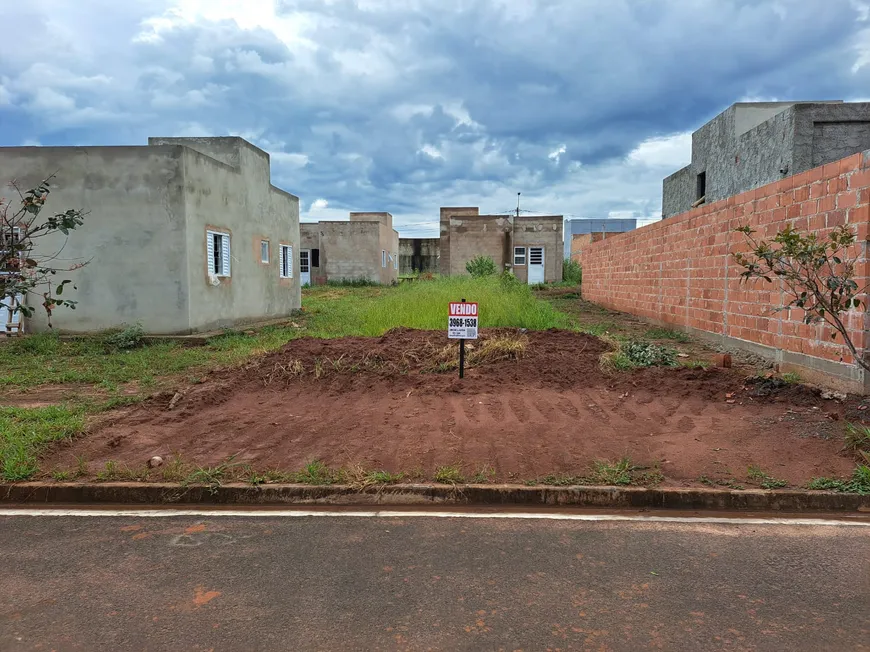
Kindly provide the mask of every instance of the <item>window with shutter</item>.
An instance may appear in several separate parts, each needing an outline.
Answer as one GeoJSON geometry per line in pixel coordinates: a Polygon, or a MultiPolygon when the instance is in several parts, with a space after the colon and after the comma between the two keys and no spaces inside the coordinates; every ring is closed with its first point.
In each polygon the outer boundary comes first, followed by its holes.
{"type": "Polygon", "coordinates": [[[526,247],[514,247],[514,266],[521,266],[525,265],[526,253],[526,247]]]}
{"type": "Polygon", "coordinates": [[[293,258],[292,246],[284,245],[280,245],[280,267],[279,274],[280,278],[293,278],[293,268],[292,264],[293,258]]]}
{"type": "Polygon", "coordinates": [[[209,275],[226,277],[230,276],[230,265],[231,255],[229,234],[212,231],[207,231],[207,265],[209,275]]]}

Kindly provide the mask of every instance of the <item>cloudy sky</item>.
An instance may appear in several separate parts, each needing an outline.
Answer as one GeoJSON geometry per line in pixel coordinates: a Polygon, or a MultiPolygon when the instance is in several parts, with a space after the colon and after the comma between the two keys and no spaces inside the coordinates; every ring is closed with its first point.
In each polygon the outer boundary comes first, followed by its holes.
{"type": "Polygon", "coordinates": [[[867,99],[870,94],[870,0],[27,0],[0,0],[3,46],[0,52],[0,145],[51,145],[144,144],[149,135],[242,135],[272,154],[272,182],[301,196],[303,219],[345,219],[350,210],[389,210],[403,236],[436,235],[439,205],[478,205],[488,213],[513,209],[518,191],[527,210],[577,216],[659,216],[662,178],[690,161],[690,132],[736,100],[867,99]]]}

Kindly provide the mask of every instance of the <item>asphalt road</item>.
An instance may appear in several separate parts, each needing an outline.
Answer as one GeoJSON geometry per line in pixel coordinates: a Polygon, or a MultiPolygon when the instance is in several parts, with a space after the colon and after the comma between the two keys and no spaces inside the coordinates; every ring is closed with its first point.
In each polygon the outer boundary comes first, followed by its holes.
{"type": "Polygon", "coordinates": [[[0,516],[0,651],[35,650],[541,650],[870,650],[870,526],[851,525],[545,520],[416,517],[300,517],[264,515],[240,517],[211,515],[204,516],[142,517],[0,516]]]}

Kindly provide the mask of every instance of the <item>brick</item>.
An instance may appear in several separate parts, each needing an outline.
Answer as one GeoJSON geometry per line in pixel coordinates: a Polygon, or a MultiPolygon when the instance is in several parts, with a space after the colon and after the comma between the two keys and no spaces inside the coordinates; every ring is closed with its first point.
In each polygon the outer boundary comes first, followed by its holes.
{"type": "Polygon", "coordinates": [[[803,186],[794,189],[794,199],[795,203],[803,202],[809,199],[810,195],[808,186],[803,186]]]}
{"type": "Polygon", "coordinates": [[[838,163],[838,170],[840,174],[846,173],[855,170],[861,169],[862,165],[862,153],[857,153],[842,159],[838,163]]]}
{"type": "Polygon", "coordinates": [[[858,200],[857,192],[853,191],[839,193],[837,196],[837,207],[840,209],[848,209],[857,206],[858,200]]]}
{"type": "Polygon", "coordinates": [[[849,189],[857,189],[870,187],[870,170],[865,170],[852,173],[847,180],[849,189]]]}

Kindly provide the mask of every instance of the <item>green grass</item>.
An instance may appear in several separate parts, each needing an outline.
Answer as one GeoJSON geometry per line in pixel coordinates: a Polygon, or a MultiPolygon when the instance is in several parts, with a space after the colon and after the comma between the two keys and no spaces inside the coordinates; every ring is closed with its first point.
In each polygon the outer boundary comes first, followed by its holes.
{"type": "Polygon", "coordinates": [[[447,303],[463,299],[480,304],[480,328],[513,327],[540,330],[559,327],[568,328],[571,322],[569,317],[559,312],[548,303],[535,297],[530,287],[520,283],[507,283],[496,277],[477,279],[461,276],[403,284],[393,288],[365,288],[361,291],[329,288],[311,290],[307,296],[308,334],[318,337],[361,336],[378,336],[396,327],[438,330],[445,330],[447,303]]]}
{"type": "Polygon", "coordinates": [[[691,341],[688,335],[683,332],[666,328],[653,328],[646,331],[645,336],[647,339],[658,340],[670,340],[683,343],[687,343],[691,341]]]}
{"type": "Polygon", "coordinates": [[[866,495],[870,494],[870,465],[861,464],[856,467],[851,478],[847,479],[827,478],[828,477],[815,478],[807,484],[807,488],[813,490],[823,490],[866,495]]]}
{"type": "Polygon", "coordinates": [[[762,489],[774,489],[786,487],[789,483],[784,480],[775,478],[766,473],[759,467],[755,465],[749,465],[747,473],[747,478],[752,481],[757,483],[762,489]]]}
{"type": "Polygon", "coordinates": [[[50,406],[38,408],[26,408],[4,407],[0,408],[0,478],[5,481],[18,481],[30,479],[38,470],[37,456],[49,443],[69,439],[80,433],[84,426],[85,410],[81,407],[50,406]]]}
{"type": "Polygon", "coordinates": [[[445,484],[460,484],[466,482],[459,465],[451,465],[449,466],[442,466],[437,468],[433,477],[433,481],[445,484]]]}
{"type": "Polygon", "coordinates": [[[798,384],[802,382],[802,380],[799,374],[792,372],[787,372],[782,374],[782,378],[786,383],[791,384],[798,384]]]}

